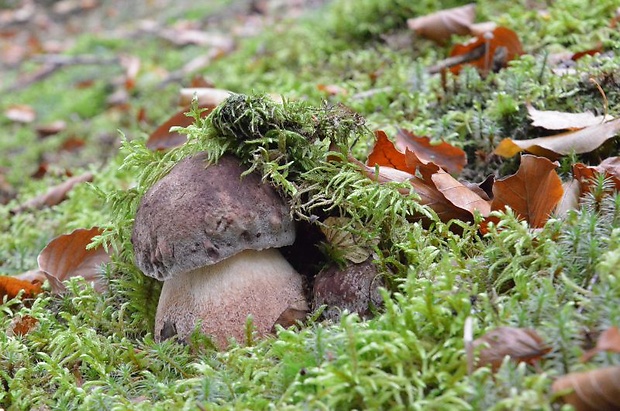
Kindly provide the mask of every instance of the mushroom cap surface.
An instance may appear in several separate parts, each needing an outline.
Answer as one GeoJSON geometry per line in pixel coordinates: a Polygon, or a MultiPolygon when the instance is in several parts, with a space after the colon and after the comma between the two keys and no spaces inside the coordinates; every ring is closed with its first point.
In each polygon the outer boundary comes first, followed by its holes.
{"type": "Polygon", "coordinates": [[[136,265],[147,275],[163,281],[181,273],[219,262],[244,250],[258,250],[281,247],[292,244],[295,238],[295,228],[286,203],[273,187],[261,181],[261,177],[256,172],[240,177],[246,170],[235,157],[228,155],[221,157],[217,163],[209,164],[206,159],[206,153],[200,153],[180,161],[168,174],[149,189],[142,199],[136,214],[132,236],[136,265]]]}

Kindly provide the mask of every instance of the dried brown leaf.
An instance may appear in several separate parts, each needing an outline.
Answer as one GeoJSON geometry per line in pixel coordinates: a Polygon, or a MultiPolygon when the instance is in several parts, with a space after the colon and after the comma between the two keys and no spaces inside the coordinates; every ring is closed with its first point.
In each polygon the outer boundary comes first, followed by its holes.
{"type": "Polygon", "coordinates": [[[39,322],[37,319],[29,315],[16,315],[12,320],[9,327],[7,331],[7,335],[12,336],[22,336],[27,334],[37,326],[39,322]]]}
{"type": "Polygon", "coordinates": [[[580,196],[581,196],[589,192],[595,178],[596,174],[603,174],[608,179],[612,181],[616,190],[620,190],[620,157],[612,157],[605,160],[598,166],[588,166],[582,163],[573,164],[573,177],[579,182],[580,192],[580,196]]]}
{"type": "Polygon", "coordinates": [[[63,281],[69,278],[79,276],[83,277],[87,282],[92,283],[96,291],[103,292],[107,287],[101,273],[101,265],[110,262],[110,255],[101,247],[90,249],[85,248],[92,242],[93,237],[101,234],[101,230],[97,226],[90,229],[78,229],[69,234],[58,236],[47,245],[38,256],[39,269],[44,272],[50,283],[53,292],[58,294],[66,290],[63,281]]]}
{"type": "Polygon", "coordinates": [[[40,125],[36,127],[36,131],[39,138],[45,138],[57,134],[62,131],[66,130],[66,121],[59,120],[51,123],[40,125]]]}
{"type": "Polygon", "coordinates": [[[614,411],[620,409],[620,366],[613,366],[590,371],[570,373],[559,378],[552,384],[552,392],[559,394],[565,403],[573,406],[575,411],[614,411]]]}
{"type": "Polygon", "coordinates": [[[413,152],[420,160],[423,165],[432,162],[450,173],[459,173],[467,163],[467,158],[466,154],[463,150],[448,143],[444,142],[433,145],[428,137],[419,137],[408,131],[403,129],[399,129],[395,139],[395,147],[402,152],[407,148],[413,152]]]}
{"type": "Polygon", "coordinates": [[[525,219],[531,227],[538,228],[543,227],[552,212],[562,197],[563,193],[562,181],[554,170],[558,165],[545,158],[528,155],[523,155],[521,164],[516,174],[507,177],[496,181],[493,187],[493,193],[492,210],[502,210],[507,206],[511,207],[519,217],[525,219]]]}
{"type": "Polygon", "coordinates": [[[33,107],[26,105],[12,105],[7,108],[4,113],[5,117],[12,121],[22,123],[30,123],[36,119],[36,113],[33,107]]]}
{"type": "Polygon", "coordinates": [[[499,327],[474,340],[473,344],[474,348],[483,346],[479,352],[478,367],[489,365],[495,371],[500,367],[505,357],[508,356],[513,360],[517,362],[522,362],[531,363],[539,359],[552,349],[545,344],[540,336],[532,329],[509,327],[499,327]]]}
{"type": "Polygon", "coordinates": [[[11,276],[0,276],[0,303],[5,297],[9,300],[15,298],[23,290],[22,298],[32,298],[41,292],[41,283],[37,282],[34,283],[11,276]]]}
{"type": "Polygon", "coordinates": [[[367,160],[367,165],[373,167],[376,165],[383,167],[389,167],[397,170],[404,171],[413,175],[415,175],[417,163],[412,165],[408,164],[405,154],[397,149],[393,143],[388,138],[386,133],[380,129],[374,132],[377,140],[367,160]]]}
{"type": "MultiPolygon", "coordinates": [[[[375,131],[377,141],[368,159],[367,166],[361,165],[369,178],[383,183],[393,181],[398,182],[409,181],[413,189],[420,197],[420,203],[433,209],[443,222],[453,219],[473,221],[474,210],[486,215],[490,212],[488,202],[453,178],[436,164],[429,161],[423,161],[412,151],[406,146],[404,154],[398,150],[383,131],[375,131]],[[378,174],[374,166],[378,166],[378,174]]],[[[429,156],[428,149],[421,145],[421,151],[429,156]]]]}
{"type": "Polygon", "coordinates": [[[456,206],[467,211],[473,216],[477,212],[486,217],[490,212],[491,206],[489,201],[485,200],[479,195],[458,181],[445,171],[440,169],[432,175],[431,179],[439,191],[443,194],[446,199],[456,206]]]}
{"type": "Polygon", "coordinates": [[[567,215],[568,211],[577,209],[579,205],[580,189],[580,185],[578,179],[573,179],[569,181],[562,184],[564,193],[561,199],[558,203],[554,211],[554,215],[562,218],[567,215]]]}
{"type": "Polygon", "coordinates": [[[535,109],[530,103],[526,107],[533,126],[540,127],[550,130],[575,130],[597,125],[601,124],[607,121],[613,120],[613,116],[595,116],[592,112],[577,113],[573,113],[554,111],[543,111],[535,109]]]}
{"type": "Polygon", "coordinates": [[[587,351],[582,355],[581,360],[583,362],[587,362],[593,357],[600,352],[605,352],[603,351],[611,352],[620,353],[620,331],[617,327],[613,326],[602,332],[597,341],[596,347],[592,349],[587,351]]]}
{"type": "Polygon", "coordinates": [[[496,27],[493,31],[489,31],[479,35],[468,42],[463,44],[457,44],[452,49],[448,61],[455,61],[447,66],[453,74],[459,74],[464,65],[471,65],[477,68],[482,75],[485,75],[492,71],[496,71],[506,66],[508,62],[523,54],[522,46],[518,36],[513,30],[503,27],[496,27]]]}
{"type": "Polygon", "coordinates": [[[81,175],[75,176],[70,178],[64,182],[51,188],[44,194],[31,199],[20,206],[12,210],[12,213],[19,213],[29,209],[39,209],[56,205],[63,201],[67,198],[67,194],[78,184],[92,181],[94,177],[92,173],[88,172],[81,175]]]}
{"type": "Polygon", "coordinates": [[[470,27],[473,23],[475,19],[475,3],[463,6],[439,11],[429,15],[408,19],[407,22],[408,27],[420,36],[430,39],[438,43],[442,44],[449,40],[453,34],[462,35],[470,34],[470,27]]]}
{"type": "Polygon", "coordinates": [[[194,97],[196,97],[199,106],[217,106],[232,94],[234,94],[229,90],[207,87],[202,88],[198,87],[194,87],[190,88],[182,88],[180,91],[179,106],[186,108],[189,108],[194,97]]]}
{"type": "MultiPolygon", "coordinates": [[[[193,123],[194,121],[193,117],[186,115],[188,108],[184,108],[175,114],[151,133],[146,143],[146,147],[151,150],[164,150],[179,146],[185,143],[187,139],[186,135],[180,133],[176,131],[169,130],[174,126],[187,127],[193,123]]],[[[201,113],[201,117],[207,117],[216,106],[210,105],[202,105],[198,107],[205,110],[201,113]]]]}
{"type": "Polygon", "coordinates": [[[521,151],[526,151],[541,156],[554,159],[562,155],[589,153],[595,150],[608,140],[616,136],[620,130],[620,119],[616,119],[608,122],[584,128],[579,130],[567,132],[551,136],[525,140],[513,140],[509,138],[503,139],[493,152],[508,159],[521,151]]]}

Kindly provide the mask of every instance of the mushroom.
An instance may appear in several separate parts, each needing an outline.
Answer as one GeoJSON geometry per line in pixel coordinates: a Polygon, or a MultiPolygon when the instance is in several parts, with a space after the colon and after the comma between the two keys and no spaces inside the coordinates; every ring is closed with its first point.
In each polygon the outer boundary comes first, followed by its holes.
{"type": "Polygon", "coordinates": [[[216,163],[207,163],[205,152],[182,160],[163,178],[147,191],[142,199],[136,214],[132,236],[136,264],[145,275],[164,281],[157,310],[155,324],[155,340],[161,341],[176,335],[185,340],[200,322],[201,332],[212,336],[217,346],[224,348],[231,337],[245,343],[247,317],[251,316],[255,330],[259,336],[267,334],[282,313],[288,309],[307,310],[301,277],[276,248],[292,244],[295,239],[295,227],[286,203],[272,187],[262,182],[260,176],[254,173],[242,176],[246,171],[234,156],[225,155],[216,163]]]}
{"type": "Polygon", "coordinates": [[[312,303],[314,310],[323,305],[328,305],[323,313],[323,317],[329,320],[339,320],[342,311],[346,311],[359,314],[361,318],[367,319],[373,317],[373,309],[382,306],[383,300],[378,288],[385,287],[385,283],[376,266],[372,261],[371,257],[360,263],[350,264],[344,268],[332,265],[319,272],[315,278],[313,289],[313,299],[312,303]]]}

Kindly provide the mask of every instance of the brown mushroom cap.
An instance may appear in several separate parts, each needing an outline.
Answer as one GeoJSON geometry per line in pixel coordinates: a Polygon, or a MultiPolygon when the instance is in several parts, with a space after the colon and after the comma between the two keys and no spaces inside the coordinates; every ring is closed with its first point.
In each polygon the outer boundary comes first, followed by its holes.
{"type": "Polygon", "coordinates": [[[143,273],[159,280],[165,280],[177,274],[213,264],[247,249],[256,250],[286,246],[294,243],[295,233],[294,224],[290,216],[287,204],[271,186],[262,182],[260,176],[255,173],[240,177],[245,170],[234,156],[224,156],[215,164],[208,164],[205,152],[182,160],[144,195],[136,215],[132,237],[136,263],[143,273]]]}

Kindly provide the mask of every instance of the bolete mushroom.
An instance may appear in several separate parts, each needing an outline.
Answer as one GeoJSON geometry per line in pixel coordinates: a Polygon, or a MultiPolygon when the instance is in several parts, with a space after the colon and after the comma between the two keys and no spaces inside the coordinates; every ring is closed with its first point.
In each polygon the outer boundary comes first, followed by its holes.
{"type": "Polygon", "coordinates": [[[217,163],[208,164],[205,152],[182,160],[163,178],[149,189],[142,199],[135,218],[132,237],[136,263],[143,273],[164,282],[157,310],[155,324],[155,339],[159,342],[176,334],[181,339],[186,339],[200,322],[202,332],[212,336],[219,347],[224,348],[231,336],[240,342],[245,342],[246,322],[250,314],[258,336],[267,334],[281,314],[288,308],[307,310],[301,277],[276,248],[292,244],[295,238],[295,227],[286,203],[273,187],[261,181],[261,177],[254,173],[242,176],[246,170],[234,156],[222,156],[217,163]]]}

